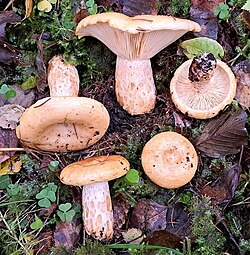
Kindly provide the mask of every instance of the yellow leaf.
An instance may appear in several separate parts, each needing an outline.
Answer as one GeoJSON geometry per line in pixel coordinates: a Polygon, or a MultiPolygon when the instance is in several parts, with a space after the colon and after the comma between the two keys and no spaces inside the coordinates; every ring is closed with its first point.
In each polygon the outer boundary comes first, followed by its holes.
{"type": "Polygon", "coordinates": [[[8,160],[0,164],[0,176],[2,175],[9,174],[13,174],[19,172],[21,168],[22,162],[17,154],[16,154],[8,160]]]}
{"type": "Polygon", "coordinates": [[[25,14],[25,18],[28,18],[30,15],[32,11],[33,5],[33,0],[25,0],[25,7],[26,11],[25,14]]]}

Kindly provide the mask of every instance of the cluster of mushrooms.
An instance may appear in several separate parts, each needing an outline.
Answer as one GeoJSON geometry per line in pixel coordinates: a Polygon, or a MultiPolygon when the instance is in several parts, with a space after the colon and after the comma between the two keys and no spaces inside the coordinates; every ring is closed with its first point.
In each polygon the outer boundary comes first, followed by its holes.
{"type": "MultiPolygon", "coordinates": [[[[156,98],[156,91],[153,78],[150,60],[151,57],[189,31],[200,31],[200,26],[192,21],[166,16],[140,15],[132,18],[119,13],[104,13],[90,16],[82,20],[77,26],[76,34],[80,38],[84,36],[93,36],[99,39],[117,55],[115,78],[116,82],[115,91],[118,103],[131,115],[149,113],[154,109],[156,98]]],[[[93,99],[84,97],[78,97],[79,85],[79,77],[75,67],[65,63],[61,56],[55,56],[50,60],[48,68],[48,83],[50,90],[50,97],[41,99],[25,111],[16,130],[17,135],[23,145],[39,150],[58,152],[64,152],[84,149],[98,142],[108,129],[110,118],[107,109],[99,102],[93,99]]],[[[209,53],[193,60],[188,60],[177,69],[170,85],[170,89],[173,101],[179,110],[191,117],[203,119],[213,117],[222,109],[231,102],[235,94],[236,84],[234,77],[229,67],[221,61],[212,59],[209,53]]],[[[82,195],[83,217],[85,231],[94,238],[104,241],[112,240],[113,232],[113,214],[108,181],[118,178],[126,174],[130,168],[130,164],[124,157],[117,155],[109,155],[105,156],[94,156],[66,166],[60,174],[60,179],[65,185],[82,186],[82,195]]],[[[194,147],[188,139],[175,132],[162,132],[148,141],[143,149],[141,158],[144,171],[151,180],[160,186],[166,188],[177,188],[189,182],[194,175],[198,165],[198,157],[194,147]]]]}

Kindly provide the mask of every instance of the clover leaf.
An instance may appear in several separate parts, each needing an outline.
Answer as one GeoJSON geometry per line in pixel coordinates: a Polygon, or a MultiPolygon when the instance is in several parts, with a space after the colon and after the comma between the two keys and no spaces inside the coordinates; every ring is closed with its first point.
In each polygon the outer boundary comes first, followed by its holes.
{"type": "Polygon", "coordinates": [[[71,203],[67,203],[63,204],[60,204],[59,206],[59,210],[57,210],[57,214],[61,220],[62,221],[72,221],[73,217],[75,216],[76,212],[74,209],[71,209],[72,206],[71,203]]]}

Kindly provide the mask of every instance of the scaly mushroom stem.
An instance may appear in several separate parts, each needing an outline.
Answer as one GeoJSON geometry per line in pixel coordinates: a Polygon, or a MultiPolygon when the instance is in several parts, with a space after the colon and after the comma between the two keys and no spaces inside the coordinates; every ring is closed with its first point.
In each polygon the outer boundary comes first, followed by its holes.
{"type": "Polygon", "coordinates": [[[82,187],[82,198],[83,214],[83,218],[85,230],[88,234],[95,238],[103,241],[112,239],[113,233],[113,213],[112,206],[109,189],[108,182],[101,182],[97,183],[86,185],[82,187]]]}
{"type": "Polygon", "coordinates": [[[116,70],[115,74],[116,78],[115,92],[116,91],[117,100],[122,107],[128,112],[132,115],[148,113],[154,109],[156,98],[156,92],[150,60],[130,60],[122,58],[117,55],[116,70]]]}
{"type": "Polygon", "coordinates": [[[61,56],[55,56],[49,61],[48,72],[48,83],[50,90],[50,96],[52,97],[57,96],[67,96],[76,97],[78,96],[79,88],[79,77],[78,72],[75,66],[67,64],[66,64],[61,56]]]}

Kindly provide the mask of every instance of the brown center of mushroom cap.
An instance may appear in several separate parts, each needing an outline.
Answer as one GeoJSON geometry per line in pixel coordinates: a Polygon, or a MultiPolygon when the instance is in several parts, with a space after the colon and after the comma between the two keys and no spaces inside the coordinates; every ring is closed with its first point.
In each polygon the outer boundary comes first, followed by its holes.
{"type": "Polygon", "coordinates": [[[115,179],[120,177],[124,175],[129,171],[130,165],[128,161],[124,157],[117,155],[112,155],[110,156],[97,156],[85,159],[78,162],[73,163],[64,168],[60,175],[61,182],[67,185],[82,186],[91,184],[99,182],[103,182],[115,179]]]}
{"type": "Polygon", "coordinates": [[[176,188],[181,186],[185,184],[192,179],[196,171],[198,163],[198,157],[196,152],[192,144],[186,138],[179,134],[174,132],[164,132],[155,136],[147,142],[143,149],[142,156],[142,165],[144,170],[147,175],[153,182],[162,187],[167,188],[176,188]]]}
{"type": "Polygon", "coordinates": [[[41,150],[52,151],[57,151],[78,150],[83,149],[97,142],[105,133],[109,125],[109,115],[105,107],[99,102],[93,99],[81,97],[48,97],[40,100],[25,111],[20,120],[20,125],[17,127],[16,132],[18,137],[23,144],[29,147],[41,150]]]}

